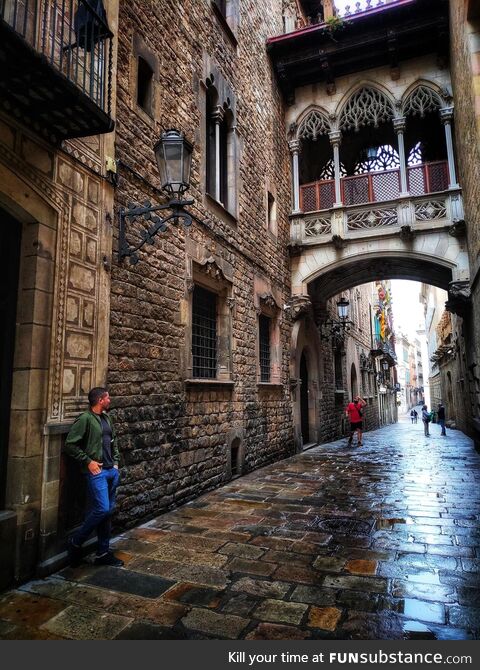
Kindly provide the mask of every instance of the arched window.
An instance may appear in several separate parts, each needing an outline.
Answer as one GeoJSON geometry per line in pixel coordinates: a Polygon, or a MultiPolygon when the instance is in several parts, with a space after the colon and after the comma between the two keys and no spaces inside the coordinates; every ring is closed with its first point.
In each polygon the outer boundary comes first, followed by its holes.
{"type": "Polygon", "coordinates": [[[233,111],[229,106],[230,100],[229,98],[221,105],[217,91],[213,85],[208,85],[206,95],[206,111],[205,115],[206,127],[206,192],[232,214],[235,214],[236,202],[236,140],[233,111]]]}
{"type": "Polygon", "coordinates": [[[413,90],[407,97],[403,106],[403,111],[404,115],[420,116],[423,119],[427,113],[440,109],[441,105],[441,100],[437,93],[429,87],[422,85],[420,85],[413,90]]]}

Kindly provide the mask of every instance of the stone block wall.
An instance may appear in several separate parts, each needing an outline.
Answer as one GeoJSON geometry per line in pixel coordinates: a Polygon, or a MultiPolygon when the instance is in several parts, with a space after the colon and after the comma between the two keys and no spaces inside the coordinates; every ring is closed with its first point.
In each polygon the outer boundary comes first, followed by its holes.
{"type": "MultiPolygon", "coordinates": [[[[464,332],[466,343],[469,395],[471,400],[473,413],[468,425],[469,432],[475,437],[477,445],[480,446],[480,375],[478,371],[480,364],[480,14],[477,3],[473,0],[467,0],[460,2],[450,2],[451,40],[451,60],[452,82],[455,101],[455,129],[459,178],[463,191],[470,266],[470,276],[472,295],[472,308],[470,313],[465,315],[464,332]]],[[[461,406],[463,393],[461,391],[456,398],[456,405],[461,406]]]]}
{"type": "MultiPolygon", "coordinates": [[[[281,1],[239,2],[239,16],[231,29],[208,0],[181,3],[165,0],[155,3],[121,3],[119,22],[116,158],[120,160],[117,204],[166,200],[158,191],[159,177],[152,149],[163,129],[178,127],[194,144],[190,195],[196,199],[193,210],[200,221],[186,231],[180,223],[157,237],[154,244],[141,252],[139,265],[114,264],[112,276],[109,384],[120,441],[123,481],[119,494],[117,519],[121,525],[132,525],[230,479],[232,443],[240,444],[240,470],[244,472],[292,454],[293,440],[288,373],[288,345],[291,327],[282,309],[290,294],[288,254],[290,194],[289,157],[283,119],[283,104],[274,82],[265,47],[265,38],[282,30],[281,1]],[[191,381],[190,354],[191,289],[197,272],[207,272],[210,265],[221,280],[221,299],[230,338],[223,345],[226,370],[220,383],[191,381]],[[205,103],[207,82],[213,81],[232,108],[238,169],[234,176],[236,205],[227,211],[205,193],[205,103]],[[261,284],[274,299],[280,352],[279,368],[280,384],[258,385],[258,321],[256,287],[261,284]],[[136,80],[138,54],[147,59],[154,73],[151,114],[137,105],[136,80]],[[276,196],[276,231],[267,230],[267,189],[276,196]]],[[[141,222],[129,229],[129,243],[138,239],[141,222]]]]}

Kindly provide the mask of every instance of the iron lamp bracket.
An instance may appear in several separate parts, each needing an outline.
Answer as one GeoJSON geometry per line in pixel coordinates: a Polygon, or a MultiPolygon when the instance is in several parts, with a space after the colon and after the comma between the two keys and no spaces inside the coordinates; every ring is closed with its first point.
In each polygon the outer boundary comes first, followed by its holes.
{"type": "Polygon", "coordinates": [[[194,199],[181,200],[172,198],[166,205],[152,205],[148,200],[141,205],[129,204],[128,208],[120,208],[119,213],[119,240],[118,259],[120,263],[127,256],[131,265],[137,264],[139,260],[138,251],[146,244],[152,244],[156,235],[165,232],[168,228],[167,224],[170,220],[176,225],[181,219],[185,227],[191,226],[193,220],[200,221],[195,215],[187,211],[185,207],[194,204],[194,199]],[[133,224],[137,219],[142,219],[151,225],[140,233],[140,241],[135,245],[129,246],[126,236],[127,230],[127,220],[133,224]],[[155,212],[161,212],[171,210],[166,216],[158,216],[155,212]]]}

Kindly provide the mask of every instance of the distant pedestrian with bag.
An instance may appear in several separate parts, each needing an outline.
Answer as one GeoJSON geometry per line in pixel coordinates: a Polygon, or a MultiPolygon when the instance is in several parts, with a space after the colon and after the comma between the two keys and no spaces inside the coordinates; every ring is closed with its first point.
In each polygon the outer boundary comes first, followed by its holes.
{"type": "Polygon", "coordinates": [[[422,421],[424,425],[424,432],[425,436],[430,436],[429,429],[429,425],[431,421],[431,413],[428,412],[427,405],[423,405],[422,410],[422,421]]]}
{"type": "Polygon", "coordinates": [[[353,400],[346,408],[345,413],[350,421],[350,434],[348,442],[348,446],[352,445],[355,432],[357,433],[357,446],[362,446],[363,416],[362,408],[367,404],[365,400],[359,396],[356,396],[353,400]]]}
{"type": "Polygon", "coordinates": [[[411,421],[412,424],[416,423],[415,422],[415,411],[413,408],[410,413],[411,421]]]}
{"type": "Polygon", "coordinates": [[[445,413],[445,408],[443,404],[439,402],[437,413],[437,422],[441,427],[441,436],[446,436],[445,421],[446,418],[445,413]]]}

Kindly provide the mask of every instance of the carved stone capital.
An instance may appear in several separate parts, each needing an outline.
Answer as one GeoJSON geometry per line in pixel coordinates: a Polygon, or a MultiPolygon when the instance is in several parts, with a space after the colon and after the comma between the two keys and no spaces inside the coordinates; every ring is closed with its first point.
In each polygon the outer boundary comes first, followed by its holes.
{"type": "Polygon", "coordinates": [[[397,133],[402,133],[405,131],[406,125],[406,117],[401,117],[393,119],[393,123],[394,131],[397,133]]]}
{"type": "Polygon", "coordinates": [[[340,146],[342,138],[342,132],[338,130],[334,130],[336,131],[331,131],[328,135],[330,142],[331,146],[340,146]]]}
{"type": "Polygon", "coordinates": [[[214,122],[219,124],[223,121],[225,114],[225,112],[222,106],[218,106],[213,110],[212,114],[212,118],[214,122]]]}
{"type": "Polygon", "coordinates": [[[300,140],[296,139],[289,141],[288,144],[290,151],[292,154],[300,152],[301,144],[300,140]]]}
{"type": "Polygon", "coordinates": [[[306,295],[293,295],[289,300],[286,306],[285,305],[285,310],[290,317],[295,321],[307,315],[312,313],[312,304],[310,296],[306,295]]]}
{"type": "Polygon", "coordinates": [[[454,108],[452,107],[445,107],[440,110],[440,116],[441,120],[444,125],[449,124],[450,124],[453,118],[454,108]]]}

